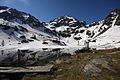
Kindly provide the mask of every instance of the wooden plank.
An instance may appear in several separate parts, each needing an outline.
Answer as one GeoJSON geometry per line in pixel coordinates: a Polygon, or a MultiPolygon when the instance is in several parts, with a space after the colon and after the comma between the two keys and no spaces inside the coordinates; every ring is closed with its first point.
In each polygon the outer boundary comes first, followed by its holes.
{"type": "Polygon", "coordinates": [[[50,72],[52,67],[54,66],[52,65],[48,65],[44,66],[39,66],[25,67],[26,68],[20,67],[0,67],[0,73],[27,73],[38,72],[42,72],[40,73],[45,72],[50,72]]]}

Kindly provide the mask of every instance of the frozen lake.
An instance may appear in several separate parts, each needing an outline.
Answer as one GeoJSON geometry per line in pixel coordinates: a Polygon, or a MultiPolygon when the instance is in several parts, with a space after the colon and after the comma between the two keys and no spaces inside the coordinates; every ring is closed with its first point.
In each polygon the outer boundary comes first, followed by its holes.
{"type": "Polygon", "coordinates": [[[25,48],[21,47],[17,48],[14,47],[10,48],[11,47],[7,48],[0,48],[0,66],[27,66],[40,65],[44,65],[50,62],[50,61],[58,59],[60,57],[67,55],[71,55],[75,54],[75,51],[83,48],[83,46],[78,46],[80,47],[76,46],[72,47],[64,46],[47,46],[49,47],[37,48],[27,48],[23,47],[25,48]]]}

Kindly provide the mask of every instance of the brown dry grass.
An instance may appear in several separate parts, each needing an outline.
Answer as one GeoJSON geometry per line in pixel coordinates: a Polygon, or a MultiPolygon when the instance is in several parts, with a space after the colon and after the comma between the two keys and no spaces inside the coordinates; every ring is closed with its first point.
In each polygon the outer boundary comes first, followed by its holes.
{"type": "Polygon", "coordinates": [[[39,74],[35,75],[31,74],[30,75],[26,75],[23,80],[120,80],[120,48],[116,49],[112,49],[104,50],[99,50],[95,51],[97,50],[86,51],[82,53],[79,51],[77,51],[76,55],[71,56],[67,56],[63,58],[61,58],[61,63],[57,64],[54,61],[53,65],[54,63],[54,68],[52,72],[52,73],[44,75],[39,74]],[[103,70],[99,73],[92,73],[88,75],[85,75],[87,74],[83,72],[84,66],[92,60],[92,59],[96,58],[100,58],[103,57],[107,59],[108,58],[110,58],[109,62],[108,60],[108,64],[113,70],[114,68],[115,72],[109,70],[102,67],[99,68],[103,70]]]}

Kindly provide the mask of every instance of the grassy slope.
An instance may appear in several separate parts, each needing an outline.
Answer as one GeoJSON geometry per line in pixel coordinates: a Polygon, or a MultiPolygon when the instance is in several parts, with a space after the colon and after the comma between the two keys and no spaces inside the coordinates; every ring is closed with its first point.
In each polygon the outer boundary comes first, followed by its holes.
{"type": "Polygon", "coordinates": [[[93,50],[94,51],[88,51],[80,53],[82,52],[77,50],[76,55],[71,56],[67,56],[63,58],[61,58],[53,62],[51,62],[55,65],[53,71],[51,73],[47,74],[26,74],[23,80],[120,80],[120,63],[119,65],[120,61],[120,49],[113,49],[109,50],[101,50],[97,51],[93,50]],[[93,65],[92,68],[87,66],[88,65],[93,65]],[[85,68],[86,67],[88,68],[85,68]]]}

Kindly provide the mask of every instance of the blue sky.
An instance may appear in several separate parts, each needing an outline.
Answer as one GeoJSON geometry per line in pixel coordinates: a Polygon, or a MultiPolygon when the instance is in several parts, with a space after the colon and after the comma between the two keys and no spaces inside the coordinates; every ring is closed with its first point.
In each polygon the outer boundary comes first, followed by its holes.
{"type": "Polygon", "coordinates": [[[47,22],[51,20],[60,16],[68,15],[73,16],[81,21],[86,21],[87,23],[91,23],[95,21],[98,21],[103,19],[108,15],[110,11],[116,8],[120,8],[120,0],[0,0],[0,5],[2,5],[18,9],[18,10],[26,12],[31,14],[37,18],[41,21],[47,22]]]}

